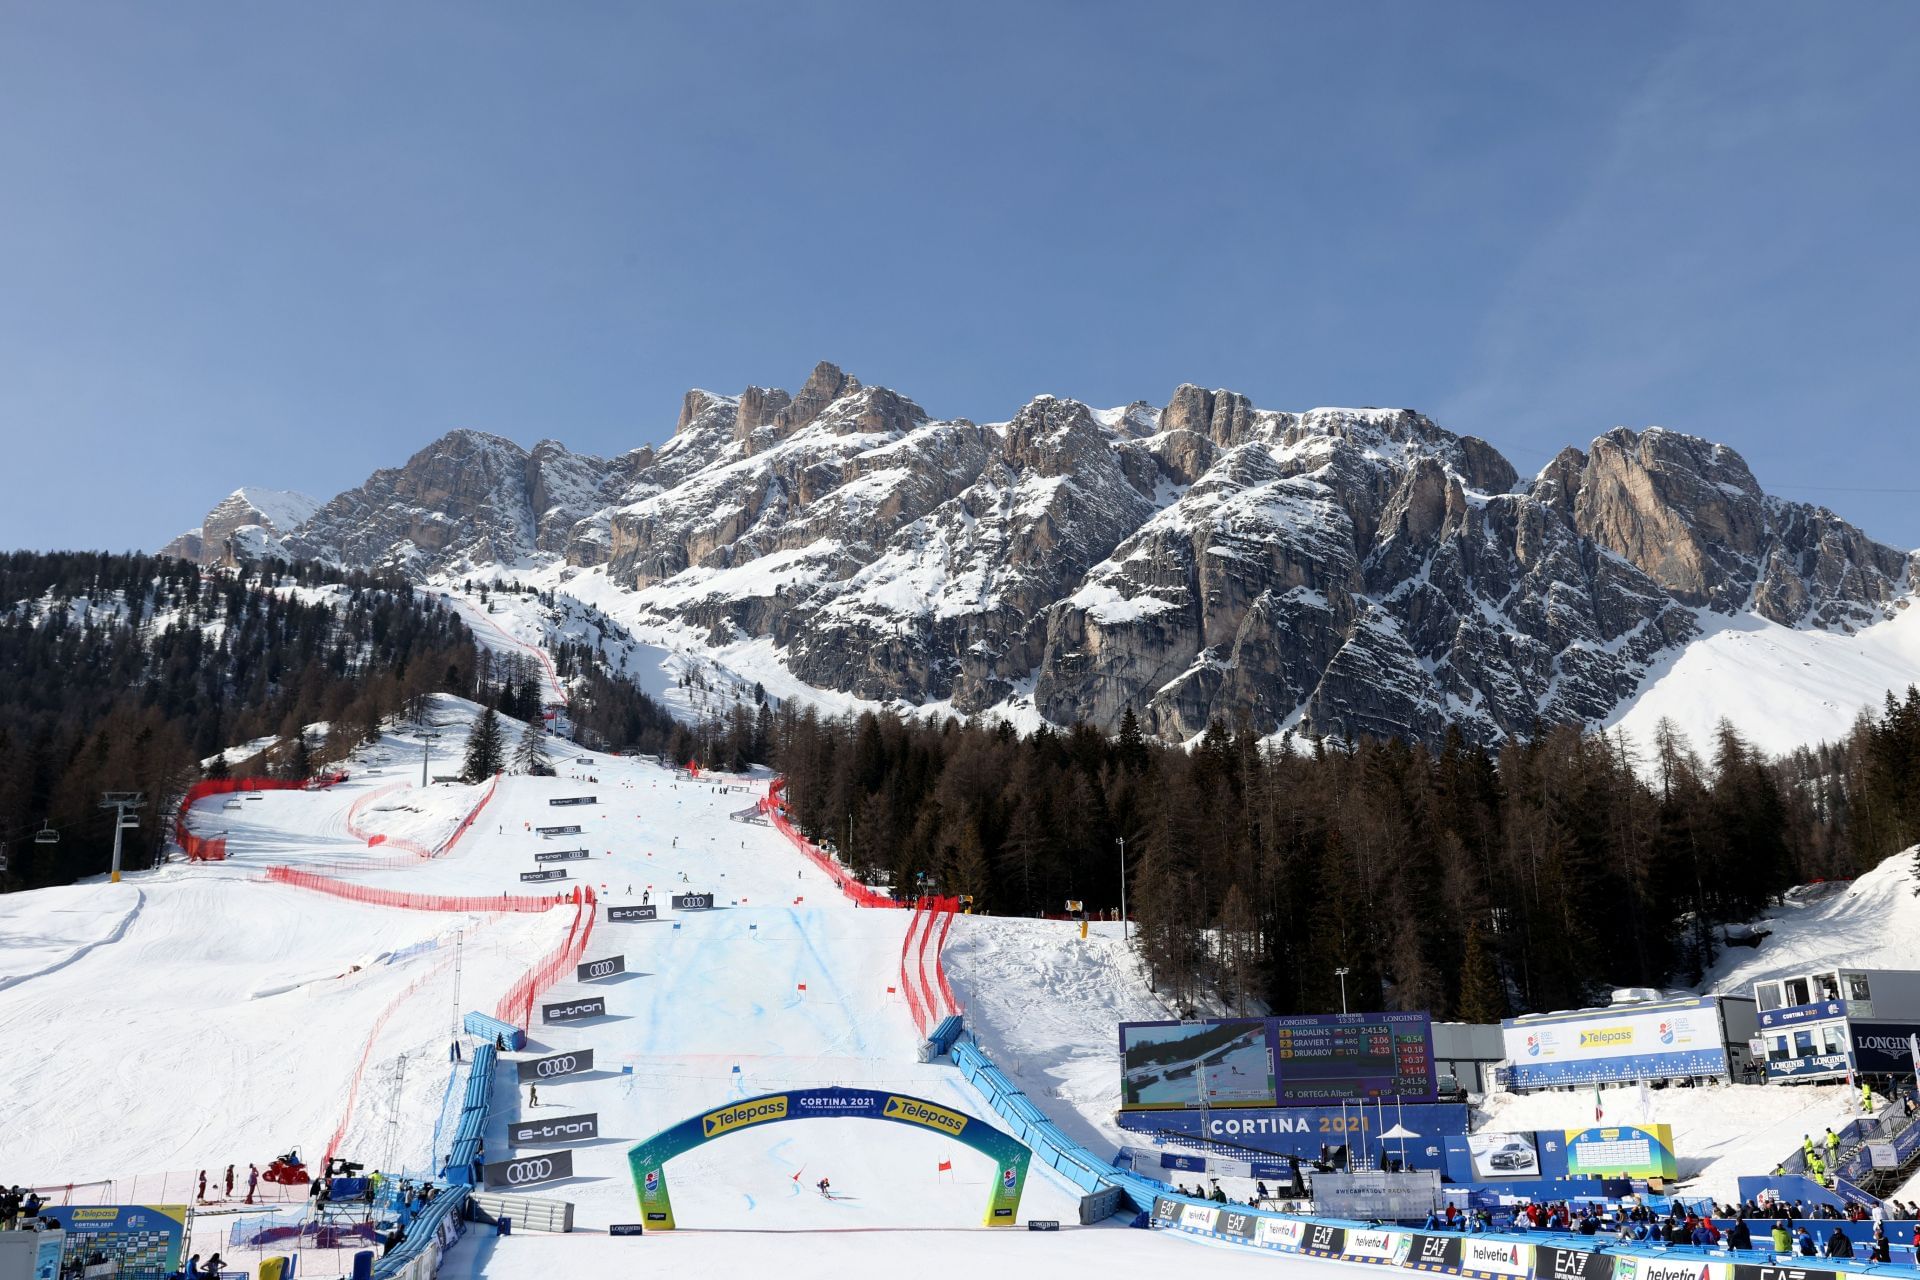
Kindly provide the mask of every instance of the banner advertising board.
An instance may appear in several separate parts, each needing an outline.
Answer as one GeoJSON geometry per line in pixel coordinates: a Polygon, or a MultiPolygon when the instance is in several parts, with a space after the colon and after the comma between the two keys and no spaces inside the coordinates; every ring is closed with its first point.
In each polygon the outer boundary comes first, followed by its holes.
{"type": "Polygon", "coordinates": [[[1707,996],[1635,1006],[1502,1021],[1503,1048],[1519,1080],[1528,1085],[1549,1084],[1561,1076],[1586,1080],[1594,1063],[1609,1062],[1633,1069],[1623,1078],[1726,1075],[1729,1066],[1717,997],[1707,996]]]}
{"type": "Polygon", "coordinates": [[[1825,1269],[1741,1263],[1734,1266],[1732,1280],[1838,1280],[1837,1272],[1825,1269]]]}
{"type": "Polygon", "coordinates": [[[590,1048],[572,1050],[537,1059],[521,1060],[516,1063],[518,1082],[533,1082],[591,1071],[594,1067],[594,1050],[590,1048]]]}
{"type": "Polygon", "coordinates": [[[1300,1246],[1302,1251],[1317,1256],[1328,1257],[1340,1255],[1344,1247],[1346,1232],[1344,1228],[1323,1223],[1311,1222],[1306,1224],[1300,1246]]]}
{"type": "Polygon", "coordinates": [[[542,1006],[543,1023],[559,1023],[579,1021],[607,1015],[605,998],[590,998],[542,1006]]]}
{"type": "Polygon", "coordinates": [[[1596,1251],[1573,1249],[1547,1245],[1535,1245],[1535,1280],[1613,1280],[1613,1260],[1610,1255],[1596,1251]]]}
{"type": "Polygon", "coordinates": [[[104,1206],[45,1206],[40,1213],[56,1221],[64,1231],[63,1262],[78,1262],[98,1250],[124,1274],[170,1274],[178,1270],[184,1250],[186,1225],[190,1205],[112,1205],[104,1206]]]}
{"type": "Polygon", "coordinates": [[[1866,1072],[1896,1074],[1912,1072],[1914,1068],[1909,1038],[1920,1033],[1920,1024],[1904,1023],[1875,1023],[1865,1024],[1855,1021],[1852,1026],[1855,1064],[1858,1070],[1866,1072]]]}
{"type": "Polygon", "coordinates": [[[597,796],[589,795],[582,796],[554,797],[549,799],[549,805],[553,807],[597,804],[597,796]]]}
{"type": "Polygon", "coordinates": [[[1390,1262],[1394,1259],[1399,1237],[1397,1233],[1377,1230],[1347,1229],[1341,1253],[1344,1258],[1380,1263],[1390,1262]]]}
{"type": "Polygon", "coordinates": [[[608,1225],[608,1235],[613,1236],[639,1236],[644,1234],[644,1223],[614,1223],[608,1225]]]}
{"type": "Polygon", "coordinates": [[[1158,1227],[1169,1227],[1178,1223],[1182,1206],[1180,1202],[1168,1197],[1156,1197],[1153,1209],[1153,1224],[1158,1227]]]}
{"type": "Polygon", "coordinates": [[[1255,1231],[1255,1243],[1267,1247],[1293,1251],[1301,1248],[1306,1225],[1301,1219],[1263,1217],[1257,1220],[1255,1231]]]}
{"type": "MultiPolygon", "coordinates": [[[[1351,1144],[1357,1154],[1363,1149],[1370,1155],[1379,1156],[1383,1144],[1374,1136],[1399,1122],[1422,1137],[1404,1144],[1408,1168],[1441,1169],[1446,1137],[1466,1135],[1469,1109],[1458,1103],[1386,1104],[1384,1118],[1372,1102],[1363,1107],[1224,1108],[1216,1110],[1123,1110],[1118,1117],[1122,1129],[1144,1133],[1165,1131],[1243,1145],[1279,1156],[1318,1158],[1324,1148],[1351,1144]]],[[[1403,1144],[1391,1139],[1385,1145],[1390,1155],[1399,1159],[1403,1144]]]]}
{"type": "Polygon", "coordinates": [[[1463,1273],[1471,1276],[1528,1277],[1532,1262],[1532,1249],[1530,1245],[1471,1236],[1462,1239],[1461,1269],[1463,1273]]]}
{"type": "Polygon", "coordinates": [[[510,1122],[509,1127],[509,1145],[517,1147],[554,1145],[577,1141],[590,1141],[598,1138],[597,1113],[552,1118],[510,1122]]]}
{"type": "Polygon", "coordinates": [[[1400,1265],[1419,1270],[1457,1272],[1461,1265],[1461,1244],[1464,1237],[1460,1235],[1413,1234],[1410,1238],[1409,1248],[1400,1265]]]}
{"type": "Polygon", "coordinates": [[[624,954],[580,963],[577,969],[577,981],[585,982],[625,973],[624,954]]]}
{"type": "Polygon", "coordinates": [[[1538,1150],[1532,1133],[1481,1132],[1467,1137],[1474,1181],[1535,1180],[1541,1176],[1538,1150]]]}
{"type": "Polygon", "coordinates": [[[1209,1204],[1188,1203],[1181,1206],[1179,1221],[1181,1227],[1188,1230],[1209,1232],[1213,1230],[1220,1210],[1216,1206],[1209,1204]]]}
{"type": "Polygon", "coordinates": [[[711,909],[714,905],[714,894],[710,893],[673,894],[671,904],[674,910],[702,910],[711,909]]]}
{"type": "Polygon", "coordinates": [[[520,882],[542,882],[568,879],[568,872],[564,867],[519,873],[520,882]]]}
{"type": "Polygon", "coordinates": [[[534,853],[534,858],[537,863],[551,863],[588,860],[591,856],[590,851],[584,847],[579,849],[542,851],[534,853]]]}
{"type": "Polygon", "coordinates": [[[657,920],[657,907],[653,905],[642,905],[620,906],[609,905],[607,909],[607,922],[612,923],[641,922],[657,920]]]}
{"type": "Polygon", "coordinates": [[[1690,1259],[1676,1256],[1660,1257],[1638,1257],[1622,1255],[1616,1257],[1613,1280],[1707,1280],[1715,1274],[1723,1277],[1729,1268],[1716,1260],[1706,1258],[1690,1259]]]}
{"type": "Polygon", "coordinates": [[[560,1150],[483,1165],[483,1181],[488,1188],[518,1189],[533,1185],[571,1177],[573,1173],[572,1150],[560,1150]]]}
{"type": "Polygon", "coordinates": [[[1247,1240],[1252,1239],[1257,1218],[1251,1211],[1244,1211],[1230,1207],[1221,1209],[1216,1220],[1215,1230],[1219,1233],[1236,1239],[1247,1240]]]}
{"type": "Polygon", "coordinates": [[[1320,1106],[1373,1099],[1432,1101],[1435,1095],[1431,1024],[1426,1012],[1402,1012],[1122,1023],[1119,1027],[1123,1110],[1175,1110],[1226,1107],[1320,1106]]]}
{"type": "Polygon", "coordinates": [[[1662,1123],[1642,1126],[1612,1126],[1563,1131],[1568,1176],[1644,1178],[1677,1178],[1677,1168],[1671,1127],[1662,1123]]]}
{"type": "Polygon", "coordinates": [[[545,837],[559,835],[574,835],[582,833],[582,827],[578,824],[564,825],[543,826],[534,828],[537,833],[545,837]]]}

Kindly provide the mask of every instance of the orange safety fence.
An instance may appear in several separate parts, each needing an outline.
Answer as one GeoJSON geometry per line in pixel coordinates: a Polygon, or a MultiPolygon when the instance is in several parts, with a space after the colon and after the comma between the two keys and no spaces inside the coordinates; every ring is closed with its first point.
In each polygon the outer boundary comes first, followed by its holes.
{"type": "Polygon", "coordinates": [[[396,995],[375,1021],[363,1046],[362,1052],[348,1084],[346,1104],[340,1121],[329,1141],[326,1150],[326,1159],[329,1163],[337,1153],[349,1126],[365,1072],[378,1039],[390,1019],[410,997],[452,965],[454,957],[449,956],[431,970],[417,978],[396,995]]]}
{"type": "Polygon", "coordinates": [[[210,795],[277,790],[325,789],[347,779],[347,773],[338,772],[304,780],[293,780],[266,778],[206,779],[192,785],[185,794],[176,815],[174,838],[189,860],[216,861],[226,858],[226,842],[224,837],[202,837],[194,834],[187,828],[187,817],[193,805],[210,795]]]}
{"type": "MultiPolygon", "coordinates": [[[[371,887],[282,866],[267,868],[263,878],[267,881],[292,885],[359,902],[405,909],[450,912],[504,912],[537,913],[580,902],[584,886],[573,889],[570,893],[531,897],[515,897],[503,892],[498,895],[438,895],[371,887]]],[[[592,896],[590,888],[585,897],[591,902],[592,896]]]]}
{"type": "Polygon", "coordinates": [[[497,1004],[494,1017],[528,1030],[532,1008],[539,997],[575,968],[584,956],[597,914],[597,902],[591,887],[586,887],[577,902],[575,916],[565,940],[519,980],[497,1004]]]}
{"type": "Polygon", "coordinates": [[[928,1012],[919,984],[915,981],[909,965],[909,957],[913,950],[915,935],[929,918],[924,912],[924,902],[916,902],[903,939],[900,964],[900,985],[906,996],[910,1014],[918,1034],[924,1039],[928,1028],[928,1012]]]}
{"type": "Polygon", "coordinates": [[[862,883],[847,870],[799,833],[785,816],[782,794],[785,779],[775,778],[770,785],[768,797],[761,802],[760,807],[772,826],[788,839],[801,854],[832,879],[837,888],[858,906],[900,908],[908,905],[862,883]]]}
{"type": "Polygon", "coordinates": [[[945,974],[943,959],[944,946],[958,907],[958,899],[947,899],[950,904],[942,919],[939,939],[935,945],[935,968],[938,988],[949,1015],[963,1013],[945,974]]]}

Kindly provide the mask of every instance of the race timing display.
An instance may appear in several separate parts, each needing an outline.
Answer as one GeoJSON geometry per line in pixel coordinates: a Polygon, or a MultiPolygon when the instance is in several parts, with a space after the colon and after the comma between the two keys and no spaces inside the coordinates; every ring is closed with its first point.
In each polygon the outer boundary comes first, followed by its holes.
{"type": "Polygon", "coordinates": [[[1396,1098],[1413,1103],[1436,1098],[1430,1016],[1423,1011],[1119,1024],[1123,1109],[1162,1110],[1238,1107],[1311,1106],[1396,1098]]]}

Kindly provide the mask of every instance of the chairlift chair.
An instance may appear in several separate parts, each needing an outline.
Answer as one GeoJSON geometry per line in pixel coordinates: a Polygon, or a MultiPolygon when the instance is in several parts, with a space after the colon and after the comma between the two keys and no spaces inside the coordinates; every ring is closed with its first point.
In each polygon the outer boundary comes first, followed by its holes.
{"type": "Polygon", "coordinates": [[[43,827],[34,835],[34,844],[57,844],[60,839],[59,832],[43,821],[43,827]]]}

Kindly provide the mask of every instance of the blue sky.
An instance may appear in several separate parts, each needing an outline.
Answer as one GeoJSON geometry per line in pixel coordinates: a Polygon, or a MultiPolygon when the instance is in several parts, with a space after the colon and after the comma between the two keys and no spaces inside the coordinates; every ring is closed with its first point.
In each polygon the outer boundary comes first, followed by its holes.
{"type": "Polygon", "coordinates": [[[0,503],[0,546],[157,546],[242,482],[335,493],[457,426],[609,454],[665,437],[687,386],[795,385],[823,357],[943,414],[997,420],[1043,391],[1109,404],[1164,399],[1179,381],[1236,388],[1266,406],[1408,405],[1498,444],[1523,472],[1615,425],[1661,424],[1734,444],[1771,489],[1831,506],[1896,545],[1920,546],[1920,254],[1920,5],[1118,4],[88,5],[0,7],[0,432],[12,481],[0,503]]]}

